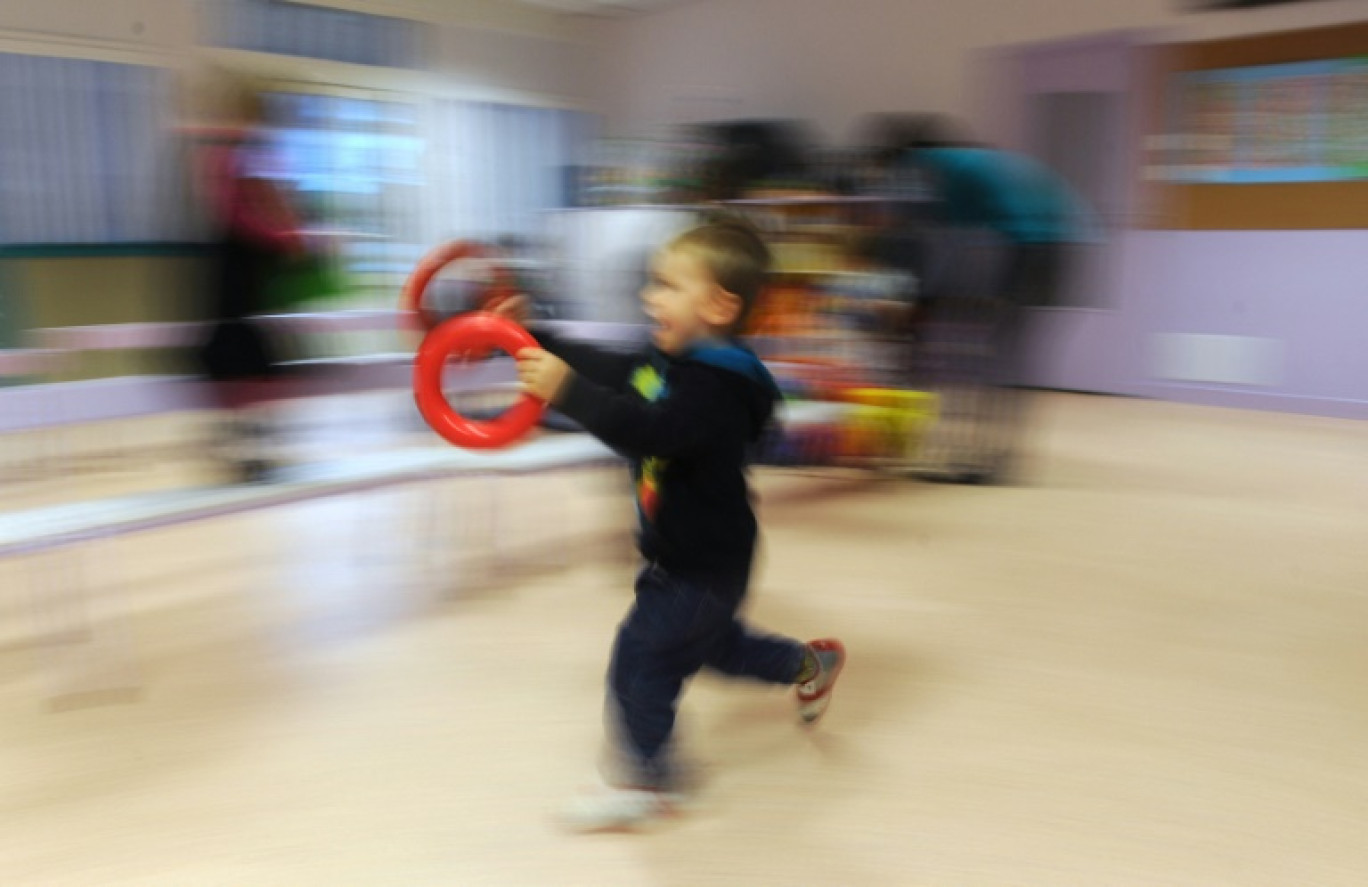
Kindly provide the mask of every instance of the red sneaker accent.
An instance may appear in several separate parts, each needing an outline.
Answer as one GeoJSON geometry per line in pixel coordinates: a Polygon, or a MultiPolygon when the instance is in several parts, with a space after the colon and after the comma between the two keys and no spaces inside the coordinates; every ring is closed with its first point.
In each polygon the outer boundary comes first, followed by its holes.
{"type": "MultiPolygon", "coordinates": [[[[808,643],[808,647],[816,654],[835,654],[835,661],[831,664],[823,664],[818,674],[811,680],[801,684],[795,690],[799,702],[800,716],[805,723],[814,723],[823,715],[830,702],[830,695],[844,667],[847,656],[844,646],[838,639],[818,639],[808,643]]],[[[823,657],[819,656],[819,662],[824,658],[829,660],[831,656],[823,657]]]]}

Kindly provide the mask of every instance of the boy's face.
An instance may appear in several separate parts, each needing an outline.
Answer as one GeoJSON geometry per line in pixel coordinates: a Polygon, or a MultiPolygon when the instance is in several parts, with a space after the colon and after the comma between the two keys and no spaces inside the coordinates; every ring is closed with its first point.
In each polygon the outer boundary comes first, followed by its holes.
{"type": "Polygon", "coordinates": [[[665,248],[653,260],[650,280],[640,295],[646,314],[655,324],[652,335],[655,345],[665,353],[676,356],[681,354],[698,341],[724,332],[734,321],[739,308],[739,300],[721,289],[703,261],[688,249],[665,248]]]}

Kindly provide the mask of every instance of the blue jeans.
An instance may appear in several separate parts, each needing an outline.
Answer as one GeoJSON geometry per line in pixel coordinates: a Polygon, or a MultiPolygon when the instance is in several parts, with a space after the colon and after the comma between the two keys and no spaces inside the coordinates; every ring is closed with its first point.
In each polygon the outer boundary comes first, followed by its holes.
{"type": "Polygon", "coordinates": [[[730,676],[746,677],[777,684],[793,684],[802,666],[805,648],[799,640],[755,634],[736,615],[745,594],[748,577],[702,580],[675,576],[652,564],[643,569],[636,580],[635,605],[619,628],[609,672],[609,689],[620,719],[621,731],[641,786],[664,787],[671,783],[668,748],[683,682],[705,666],[730,676]]]}

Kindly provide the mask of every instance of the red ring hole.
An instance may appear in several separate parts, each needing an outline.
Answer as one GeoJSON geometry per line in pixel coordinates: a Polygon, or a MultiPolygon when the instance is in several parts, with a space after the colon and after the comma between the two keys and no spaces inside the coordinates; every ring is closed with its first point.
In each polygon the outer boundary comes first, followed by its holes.
{"type": "Polygon", "coordinates": [[[521,395],[509,409],[495,419],[487,421],[471,420],[458,413],[446,399],[443,390],[443,372],[450,357],[499,349],[513,355],[526,348],[535,348],[539,345],[527,331],[512,321],[484,311],[450,319],[432,330],[425,338],[417,353],[414,372],[415,401],[424,419],[437,434],[456,446],[469,449],[493,449],[503,447],[524,437],[540,420],[545,410],[545,402],[526,394],[521,395]]]}

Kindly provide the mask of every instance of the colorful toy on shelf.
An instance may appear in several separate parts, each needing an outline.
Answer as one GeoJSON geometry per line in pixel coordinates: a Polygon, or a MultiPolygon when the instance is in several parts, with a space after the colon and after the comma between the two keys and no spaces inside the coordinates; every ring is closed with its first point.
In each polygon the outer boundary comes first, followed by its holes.
{"type": "Polygon", "coordinates": [[[935,395],[925,392],[894,389],[865,388],[848,390],[843,397],[855,407],[843,427],[842,454],[852,458],[878,458],[895,459],[910,455],[918,447],[925,432],[938,413],[938,402],[935,395]]]}
{"type": "Polygon", "coordinates": [[[756,460],[762,464],[778,466],[820,466],[833,464],[839,455],[840,427],[836,423],[804,425],[789,429],[778,430],[763,442],[756,460]]]}
{"type": "Polygon", "coordinates": [[[836,359],[795,355],[782,355],[765,358],[767,363],[778,380],[781,389],[792,399],[823,401],[844,401],[846,391],[867,386],[859,367],[836,359]]]}
{"type": "Polygon", "coordinates": [[[804,287],[785,285],[775,285],[766,289],[752,312],[748,335],[778,337],[799,335],[809,332],[815,326],[810,305],[810,292],[804,287]]]}
{"type": "MultiPolygon", "coordinates": [[[[762,443],[757,460],[764,464],[786,466],[858,465],[876,461],[898,461],[911,457],[919,447],[926,431],[935,420],[938,410],[936,395],[924,392],[871,387],[845,389],[838,399],[847,406],[824,420],[779,429],[762,443]]],[[[829,404],[834,399],[823,399],[829,404]]]]}
{"type": "Polygon", "coordinates": [[[779,464],[871,466],[904,462],[914,453],[938,412],[934,395],[898,388],[910,375],[898,340],[903,334],[898,315],[891,309],[912,290],[906,280],[887,273],[869,254],[870,238],[888,221],[881,202],[817,194],[798,195],[768,194],[732,202],[765,230],[773,252],[774,278],[753,312],[748,333],[790,402],[806,401],[805,407],[825,405],[823,409],[805,410],[806,421],[769,447],[770,460],[779,464]]]}

